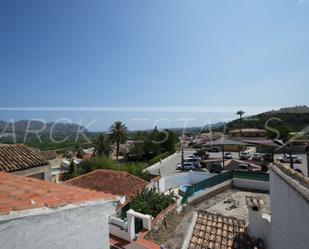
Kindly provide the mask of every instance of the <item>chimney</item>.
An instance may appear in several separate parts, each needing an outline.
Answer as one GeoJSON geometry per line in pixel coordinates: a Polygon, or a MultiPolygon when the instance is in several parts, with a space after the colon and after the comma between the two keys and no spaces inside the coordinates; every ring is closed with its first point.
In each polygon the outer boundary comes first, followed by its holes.
{"type": "Polygon", "coordinates": [[[248,228],[248,232],[250,236],[252,236],[257,237],[262,239],[267,243],[268,232],[270,228],[270,219],[267,218],[267,214],[263,214],[263,210],[262,207],[264,206],[264,202],[261,197],[250,195],[252,196],[246,196],[246,202],[248,209],[249,223],[248,228]]]}

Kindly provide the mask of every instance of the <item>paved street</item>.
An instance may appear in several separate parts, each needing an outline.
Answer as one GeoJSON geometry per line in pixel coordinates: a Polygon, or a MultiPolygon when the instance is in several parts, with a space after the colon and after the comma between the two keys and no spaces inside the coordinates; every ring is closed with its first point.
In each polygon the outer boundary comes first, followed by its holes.
{"type": "MultiPolygon", "coordinates": [[[[160,174],[163,178],[163,176],[167,176],[172,175],[180,171],[176,170],[176,165],[181,162],[181,154],[180,152],[166,159],[162,160],[161,164],[160,164],[156,167],[150,168],[149,171],[152,174],[158,175],[160,174]]],[[[184,150],[184,157],[191,155],[197,150],[194,149],[187,149],[189,150],[184,150]]]]}
{"type": "MultiPolygon", "coordinates": [[[[156,167],[152,167],[148,169],[151,174],[159,175],[159,173],[162,177],[171,175],[182,172],[178,170],[176,170],[176,165],[181,162],[181,154],[180,152],[166,159],[162,160],[162,162],[157,164],[156,167]]],[[[306,155],[304,154],[300,154],[296,156],[299,156],[303,158],[303,160],[302,164],[294,164],[294,168],[299,168],[306,176],[307,174],[307,162],[306,155]]],[[[216,152],[218,153],[209,153],[210,157],[210,159],[217,159],[222,158],[222,156],[221,152],[216,152]]],[[[185,149],[184,152],[184,157],[191,155],[197,150],[193,149],[185,149]]],[[[238,152],[232,152],[232,157],[236,159],[238,159],[238,152]]],[[[275,154],[275,159],[279,157],[283,156],[283,154],[275,154]]],[[[289,163],[285,164],[285,165],[289,166],[289,163]]]]}

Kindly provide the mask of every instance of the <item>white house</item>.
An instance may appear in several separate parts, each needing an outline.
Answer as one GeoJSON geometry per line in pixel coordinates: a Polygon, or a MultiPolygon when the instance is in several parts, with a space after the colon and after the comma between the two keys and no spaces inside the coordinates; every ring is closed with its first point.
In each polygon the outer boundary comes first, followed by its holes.
{"type": "Polygon", "coordinates": [[[308,234],[309,228],[309,178],[304,176],[285,166],[278,163],[278,164],[272,166],[270,172],[270,193],[271,215],[263,214],[259,206],[261,203],[250,205],[249,210],[249,232],[253,235],[261,237],[264,241],[267,248],[276,249],[307,249],[309,244],[309,238],[308,234]]]}
{"type": "Polygon", "coordinates": [[[17,176],[9,173],[0,173],[0,248],[29,249],[52,249],[56,248],[77,249],[83,249],[87,248],[104,249],[109,248],[109,231],[108,218],[114,211],[119,197],[111,194],[48,182],[21,176],[17,176]]]}

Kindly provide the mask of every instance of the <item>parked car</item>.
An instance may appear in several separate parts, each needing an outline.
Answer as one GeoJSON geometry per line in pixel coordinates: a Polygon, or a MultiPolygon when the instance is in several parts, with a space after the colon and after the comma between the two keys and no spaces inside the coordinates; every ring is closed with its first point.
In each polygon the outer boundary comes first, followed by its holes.
{"type": "Polygon", "coordinates": [[[232,159],[232,153],[228,152],[225,152],[224,154],[224,158],[227,159],[232,159]]]}
{"type": "Polygon", "coordinates": [[[293,155],[289,156],[291,155],[285,155],[285,156],[277,158],[277,160],[279,160],[281,162],[285,163],[289,163],[291,159],[291,156],[293,161],[295,163],[302,163],[302,157],[300,157],[293,155]]]}
{"type": "Polygon", "coordinates": [[[252,160],[259,161],[263,158],[262,157],[261,153],[254,153],[252,156],[252,160]]]}
{"type": "Polygon", "coordinates": [[[211,147],[213,148],[209,148],[208,151],[209,152],[219,152],[219,149],[216,147],[211,147]]]}
{"type": "Polygon", "coordinates": [[[209,170],[210,173],[221,173],[221,172],[223,169],[222,165],[220,164],[222,163],[219,163],[215,162],[211,164],[209,170]]]}
{"type": "Polygon", "coordinates": [[[195,158],[187,157],[185,159],[184,157],[184,162],[189,162],[194,164],[196,168],[197,167],[200,168],[201,167],[200,163],[200,159],[199,158],[195,158]]]}
{"type": "Polygon", "coordinates": [[[177,164],[176,169],[179,170],[195,170],[196,167],[194,163],[190,162],[184,162],[183,164],[179,163],[177,164]]]}
{"type": "Polygon", "coordinates": [[[205,149],[201,149],[201,150],[196,151],[198,152],[196,152],[192,154],[201,158],[201,160],[205,160],[209,158],[209,155],[205,149]]]}
{"type": "Polygon", "coordinates": [[[200,157],[196,155],[190,155],[185,158],[188,158],[196,159],[200,161],[201,161],[201,157],[200,157]]]}
{"type": "Polygon", "coordinates": [[[252,170],[252,168],[250,164],[248,163],[242,163],[238,165],[238,169],[235,171],[246,172],[251,172],[252,170]]]}
{"type": "Polygon", "coordinates": [[[243,160],[248,160],[249,159],[251,155],[250,152],[245,151],[241,151],[240,154],[240,159],[243,160]]]}

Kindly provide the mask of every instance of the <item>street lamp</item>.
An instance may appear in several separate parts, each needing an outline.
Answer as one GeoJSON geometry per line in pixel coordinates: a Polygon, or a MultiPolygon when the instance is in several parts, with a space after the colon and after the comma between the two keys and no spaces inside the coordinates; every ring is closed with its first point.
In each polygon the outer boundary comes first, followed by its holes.
{"type": "MultiPolygon", "coordinates": [[[[289,146],[289,150],[290,162],[290,166],[293,170],[294,168],[293,163],[292,152],[292,148],[290,144],[289,146]]],[[[280,140],[276,139],[274,139],[273,142],[278,145],[282,147],[284,147],[288,145],[280,140]]]]}

